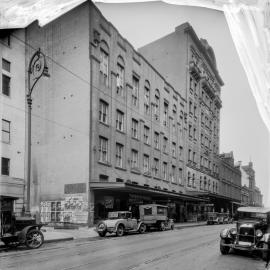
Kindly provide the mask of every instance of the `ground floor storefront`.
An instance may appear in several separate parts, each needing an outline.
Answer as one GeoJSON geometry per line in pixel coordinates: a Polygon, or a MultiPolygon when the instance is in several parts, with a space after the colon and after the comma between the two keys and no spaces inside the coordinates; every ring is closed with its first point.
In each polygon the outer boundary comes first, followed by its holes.
{"type": "Polygon", "coordinates": [[[93,222],[95,223],[102,219],[106,218],[109,211],[131,211],[134,217],[139,218],[140,216],[139,209],[139,205],[153,203],[165,205],[168,207],[168,214],[169,218],[173,218],[176,222],[197,221],[201,220],[200,209],[207,204],[208,200],[184,194],[146,187],[142,187],[137,185],[124,183],[107,183],[93,182],[89,185],[92,191],[92,195],[94,208],[94,213],[93,222]]]}

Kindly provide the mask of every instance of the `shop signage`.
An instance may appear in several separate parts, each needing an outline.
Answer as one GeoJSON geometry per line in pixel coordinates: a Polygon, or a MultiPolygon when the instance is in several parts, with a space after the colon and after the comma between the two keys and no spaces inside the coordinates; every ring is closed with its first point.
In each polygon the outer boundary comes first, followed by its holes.
{"type": "Polygon", "coordinates": [[[110,196],[104,196],[104,204],[105,208],[109,209],[113,209],[114,202],[114,198],[110,196]]]}

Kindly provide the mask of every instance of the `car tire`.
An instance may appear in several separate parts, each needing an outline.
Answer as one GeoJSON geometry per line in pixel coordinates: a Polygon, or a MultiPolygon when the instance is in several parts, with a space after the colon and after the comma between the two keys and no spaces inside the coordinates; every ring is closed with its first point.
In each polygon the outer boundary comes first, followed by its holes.
{"type": "Polygon", "coordinates": [[[165,231],[166,227],[165,229],[165,223],[163,222],[161,222],[159,227],[160,229],[160,231],[165,231]]]}
{"type": "Polygon", "coordinates": [[[146,225],[145,224],[141,224],[139,228],[139,233],[142,234],[146,232],[146,225]]]}
{"type": "Polygon", "coordinates": [[[124,226],[121,224],[117,227],[116,234],[118,237],[122,237],[124,234],[124,226]]]}
{"type": "Polygon", "coordinates": [[[25,244],[29,249],[36,249],[40,247],[41,247],[44,242],[44,238],[43,234],[40,230],[34,229],[29,231],[28,231],[26,235],[25,244]]]}
{"type": "Polygon", "coordinates": [[[230,247],[221,245],[226,242],[222,239],[220,242],[220,251],[222,255],[227,255],[229,253],[230,249],[230,247]]]}
{"type": "Polygon", "coordinates": [[[99,236],[101,237],[105,237],[107,232],[108,231],[104,231],[102,232],[98,232],[99,236]]]}

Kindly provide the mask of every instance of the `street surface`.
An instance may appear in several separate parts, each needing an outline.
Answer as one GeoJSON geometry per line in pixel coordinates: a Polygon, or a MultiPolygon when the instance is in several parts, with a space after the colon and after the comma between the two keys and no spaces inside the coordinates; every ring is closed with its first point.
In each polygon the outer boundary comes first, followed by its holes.
{"type": "Polygon", "coordinates": [[[49,270],[53,269],[66,270],[81,270],[85,269],[98,270],[132,270],[149,269],[208,270],[260,270],[265,269],[264,262],[258,258],[240,254],[221,255],[219,251],[219,234],[221,229],[229,225],[213,225],[211,226],[203,226],[178,230],[161,232],[152,232],[141,235],[137,234],[128,235],[120,238],[113,236],[102,238],[97,237],[57,243],[48,243],[39,249],[35,250],[28,250],[23,247],[13,250],[0,250],[0,270],[10,269],[31,270],[49,270]]]}

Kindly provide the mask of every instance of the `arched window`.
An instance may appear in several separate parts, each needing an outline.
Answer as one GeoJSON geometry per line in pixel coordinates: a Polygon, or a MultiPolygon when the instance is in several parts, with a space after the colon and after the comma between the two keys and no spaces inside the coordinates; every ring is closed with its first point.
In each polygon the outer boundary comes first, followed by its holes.
{"type": "Polygon", "coordinates": [[[121,56],[118,56],[117,61],[117,69],[116,86],[116,93],[121,96],[124,96],[124,69],[125,65],[124,60],[121,56]]]}
{"type": "Polygon", "coordinates": [[[108,85],[109,79],[108,80],[109,68],[109,48],[106,42],[105,41],[101,41],[100,46],[100,69],[101,81],[106,85],[108,85]]]}
{"type": "Polygon", "coordinates": [[[145,82],[144,89],[144,113],[147,115],[151,114],[150,113],[150,85],[149,81],[146,80],[145,82]]]}
{"type": "Polygon", "coordinates": [[[160,94],[158,89],[155,90],[154,105],[154,116],[155,120],[159,120],[160,103],[160,94]]]}

